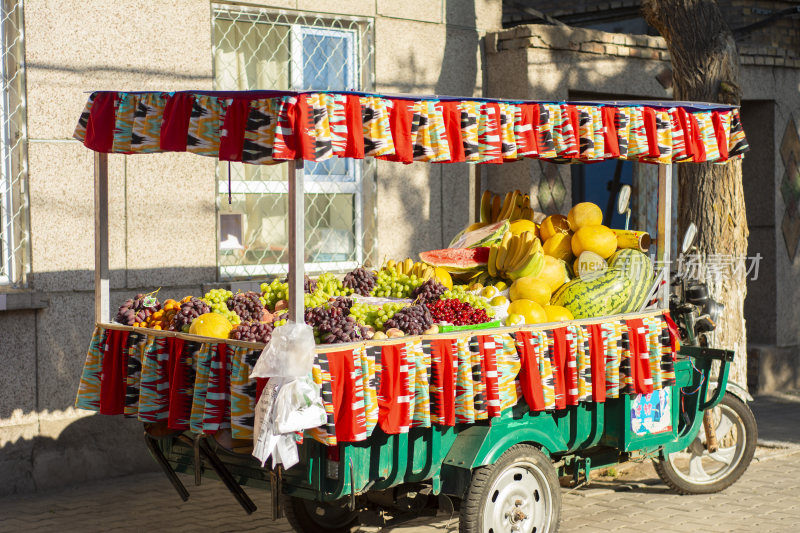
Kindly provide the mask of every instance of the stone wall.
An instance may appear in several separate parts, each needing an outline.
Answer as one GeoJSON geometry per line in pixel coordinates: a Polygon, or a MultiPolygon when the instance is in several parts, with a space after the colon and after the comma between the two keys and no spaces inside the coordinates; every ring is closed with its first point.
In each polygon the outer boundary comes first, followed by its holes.
{"type": "MultiPolygon", "coordinates": [[[[120,0],[114,1],[32,0],[25,2],[32,275],[29,289],[50,303],[42,310],[0,311],[0,483],[0,495],[41,489],[99,477],[124,474],[154,467],[141,441],[141,426],[134,421],[76,411],[72,406],[93,325],[93,154],[70,138],[89,91],[101,89],[128,90],[212,89],[213,78],[210,4],[202,0],[120,0]]],[[[217,282],[214,160],[187,154],[110,156],[110,226],[112,307],[136,292],[161,287],[161,299],[201,293],[203,284],[217,282]]],[[[484,90],[480,40],[486,31],[500,28],[500,0],[416,0],[400,3],[388,0],[257,0],[248,3],[283,9],[373,18],[375,35],[374,58],[375,87],[378,91],[478,95],[484,90]]],[[[377,166],[377,212],[378,258],[411,255],[420,250],[440,247],[469,220],[469,171],[466,165],[397,165],[380,162],[377,166]]]]}

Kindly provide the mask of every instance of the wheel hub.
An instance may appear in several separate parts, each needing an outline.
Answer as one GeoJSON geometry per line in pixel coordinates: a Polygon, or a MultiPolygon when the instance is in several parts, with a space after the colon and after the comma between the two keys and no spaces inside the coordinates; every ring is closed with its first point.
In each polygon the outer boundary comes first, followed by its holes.
{"type": "Polygon", "coordinates": [[[504,533],[529,532],[543,532],[552,511],[551,502],[545,497],[547,489],[546,480],[543,473],[530,463],[521,462],[510,465],[494,482],[491,488],[484,513],[482,532],[504,533]]]}

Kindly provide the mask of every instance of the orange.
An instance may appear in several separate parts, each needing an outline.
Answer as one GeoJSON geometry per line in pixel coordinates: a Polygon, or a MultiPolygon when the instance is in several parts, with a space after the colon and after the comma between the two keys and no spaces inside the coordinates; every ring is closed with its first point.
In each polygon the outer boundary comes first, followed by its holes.
{"type": "Polygon", "coordinates": [[[568,222],[570,229],[574,232],[585,226],[602,224],[603,220],[603,213],[599,206],[590,202],[583,202],[574,205],[568,214],[568,222]]]}
{"type": "Polygon", "coordinates": [[[547,217],[543,220],[539,228],[539,233],[540,237],[543,241],[548,239],[558,233],[569,233],[569,224],[566,216],[559,214],[555,214],[547,217]]]}
{"type": "Polygon", "coordinates": [[[575,256],[578,256],[585,251],[591,251],[596,253],[604,259],[608,258],[616,251],[617,243],[617,239],[612,230],[605,226],[601,225],[589,225],[581,228],[574,234],[571,243],[571,249],[575,256]]]}
{"type": "Polygon", "coordinates": [[[512,315],[520,315],[523,317],[526,324],[533,324],[547,322],[547,316],[542,306],[536,302],[525,299],[521,299],[512,302],[508,307],[509,317],[512,315]]]}

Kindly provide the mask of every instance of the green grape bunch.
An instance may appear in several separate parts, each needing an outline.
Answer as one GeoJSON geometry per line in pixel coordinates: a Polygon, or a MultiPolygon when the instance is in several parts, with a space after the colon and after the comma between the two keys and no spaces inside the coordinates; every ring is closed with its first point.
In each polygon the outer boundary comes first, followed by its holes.
{"type": "Polygon", "coordinates": [[[241,321],[239,316],[228,308],[227,303],[228,299],[232,298],[233,294],[231,291],[223,289],[212,289],[203,296],[202,300],[210,307],[212,312],[220,314],[226,318],[233,325],[238,325],[241,321]]]}

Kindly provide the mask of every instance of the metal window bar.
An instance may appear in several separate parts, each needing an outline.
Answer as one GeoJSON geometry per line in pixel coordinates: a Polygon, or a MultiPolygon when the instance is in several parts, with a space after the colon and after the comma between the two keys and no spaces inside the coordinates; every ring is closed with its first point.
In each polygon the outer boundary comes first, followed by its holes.
{"type": "Polygon", "coordinates": [[[25,287],[30,266],[29,247],[29,224],[27,178],[27,166],[25,90],[23,0],[1,0],[0,5],[0,81],[2,94],[0,100],[0,286],[25,287]]]}
{"type": "MultiPolygon", "coordinates": [[[[212,7],[214,88],[220,90],[284,89],[373,90],[374,41],[372,20],[365,18],[281,10],[231,4],[213,3],[212,7]]],[[[287,216],[288,212],[289,172],[287,164],[270,167],[233,163],[217,165],[218,265],[220,279],[250,278],[286,274],[289,262],[287,216]],[[223,236],[222,216],[241,213],[241,217],[227,217],[225,223],[242,225],[223,236]]],[[[361,264],[373,264],[376,259],[374,192],[375,162],[335,158],[321,163],[306,163],[304,171],[305,178],[304,205],[306,270],[310,273],[350,270],[361,264]]]]}

